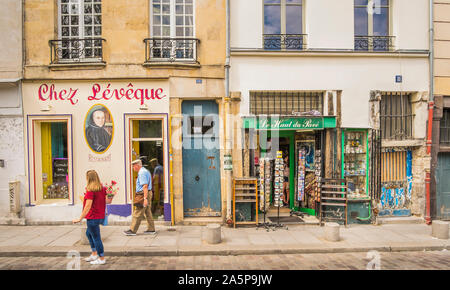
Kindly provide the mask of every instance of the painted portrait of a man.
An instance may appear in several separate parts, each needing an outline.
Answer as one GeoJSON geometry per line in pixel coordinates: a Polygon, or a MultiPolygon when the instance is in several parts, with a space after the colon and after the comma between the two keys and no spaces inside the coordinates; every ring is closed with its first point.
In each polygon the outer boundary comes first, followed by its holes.
{"type": "Polygon", "coordinates": [[[86,117],[85,128],[85,132],[86,140],[90,148],[94,151],[98,153],[102,153],[108,149],[111,143],[112,137],[112,130],[113,130],[111,114],[109,112],[107,108],[101,105],[96,105],[89,111],[86,117]]]}

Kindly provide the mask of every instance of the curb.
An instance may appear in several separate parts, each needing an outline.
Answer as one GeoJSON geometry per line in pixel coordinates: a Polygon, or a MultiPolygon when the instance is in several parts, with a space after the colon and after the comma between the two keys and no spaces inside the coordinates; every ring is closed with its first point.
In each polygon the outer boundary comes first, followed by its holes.
{"type": "MultiPolygon", "coordinates": [[[[450,250],[450,246],[422,246],[392,247],[388,246],[372,247],[350,248],[310,248],[288,249],[251,249],[231,250],[227,249],[221,250],[182,250],[184,249],[155,251],[135,250],[137,251],[121,250],[107,251],[107,256],[114,257],[129,257],[168,256],[195,256],[216,255],[221,256],[258,255],[271,255],[294,254],[326,254],[349,253],[357,253],[373,251],[384,252],[408,252],[435,251],[450,250]]],[[[0,251],[0,257],[67,257],[68,252],[73,251],[78,251],[82,255],[90,255],[90,250],[70,249],[65,250],[61,249],[55,251],[42,250],[26,251],[0,251]]]]}

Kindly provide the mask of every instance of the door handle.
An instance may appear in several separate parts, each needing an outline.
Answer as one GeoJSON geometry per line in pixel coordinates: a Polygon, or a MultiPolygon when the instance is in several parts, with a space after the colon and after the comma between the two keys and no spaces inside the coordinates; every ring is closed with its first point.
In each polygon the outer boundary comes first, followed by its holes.
{"type": "Polygon", "coordinates": [[[195,177],[196,182],[197,181],[198,182],[200,178],[198,175],[195,177]]]}

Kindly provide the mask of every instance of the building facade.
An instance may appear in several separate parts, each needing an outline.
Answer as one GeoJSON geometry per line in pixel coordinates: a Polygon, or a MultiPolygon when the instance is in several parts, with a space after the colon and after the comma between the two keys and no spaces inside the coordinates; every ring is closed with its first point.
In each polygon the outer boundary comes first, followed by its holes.
{"type": "MultiPolygon", "coordinates": [[[[225,15],[225,2],[212,0],[141,0],[118,1],[80,0],[34,1],[25,1],[25,24],[26,61],[24,67],[23,96],[23,111],[24,145],[27,185],[25,215],[27,222],[69,222],[81,212],[81,200],[86,184],[86,170],[95,169],[104,183],[117,182],[119,192],[107,209],[111,221],[130,221],[136,176],[131,167],[131,161],[140,158],[153,175],[154,198],[153,205],[155,216],[168,222],[181,223],[189,216],[224,217],[225,199],[222,193],[224,174],[220,164],[223,153],[218,146],[216,150],[184,151],[182,144],[190,139],[203,139],[202,134],[192,137],[191,117],[195,114],[220,116],[224,111],[225,15]],[[189,172],[193,162],[201,162],[199,172],[189,172]],[[202,180],[209,180],[210,184],[204,184],[202,180]]],[[[213,124],[215,140],[223,143],[220,121],[213,124]]]]}
{"type": "Polygon", "coordinates": [[[335,1],[329,0],[251,0],[245,1],[231,0],[231,94],[240,96],[240,123],[243,133],[243,176],[259,177],[263,169],[271,171],[272,177],[280,176],[287,183],[281,192],[276,188],[266,193],[272,204],[280,197],[278,204],[286,203],[290,210],[300,210],[314,215],[317,211],[318,199],[314,184],[318,182],[317,177],[334,178],[345,178],[349,187],[350,200],[348,210],[353,222],[364,222],[370,219],[375,206],[379,215],[412,215],[425,216],[425,168],[429,168],[430,160],[425,147],[429,79],[429,1],[386,0],[378,1],[350,0],[335,1]],[[276,171],[275,153],[269,151],[278,138],[279,142],[274,148],[284,157],[284,175],[276,171]],[[273,162],[267,168],[266,161],[273,162]]]}
{"type": "Polygon", "coordinates": [[[430,202],[428,216],[429,220],[434,219],[449,219],[450,215],[450,186],[449,182],[450,170],[450,72],[450,68],[449,64],[450,54],[448,48],[450,44],[450,1],[434,1],[434,36],[433,40],[434,46],[434,96],[432,108],[432,140],[431,157],[432,155],[430,202]]]}
{"type": "Polygon", "coordinates": [[[6,223],[17,223],[17,218],[22,216],[21,205],[25,205],[25,200],[23,197],[26,191],[23,143],[23,118],[21,92],[22,88],[23,45],[22,6],[22,1],[15,1],[9,0],[2,3],[3,10],[0,13],[0,35],[3,40],[0,46],[2,52],[0,56],[0,219],[6,223]]]}

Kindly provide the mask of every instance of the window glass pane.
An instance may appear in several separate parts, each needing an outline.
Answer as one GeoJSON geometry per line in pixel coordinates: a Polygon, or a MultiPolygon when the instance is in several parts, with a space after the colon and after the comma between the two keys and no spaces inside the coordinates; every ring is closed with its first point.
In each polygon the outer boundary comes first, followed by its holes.
{"type": "Polygon", "coordinates": [[[298,4],[302,4],[302,0],[286,0],[287,5],[288,4],[293,3],[298,4]]]}
{"type": "Polygon", "coordinates": [[[156,14],[160,14],[161,12],[161,5],[157,4],[153,5],[153,13],[156,14]]]}
{"type": "Polygon", "coordinates": [[[355,8],[354,11],[355,15],[354,25],[355,35],[358,36],[367,36],[368,34],[368,13],[366,8],[355,8]]]}
{"type": "Polygon", "coordinates": [[[94,16],[94,23],[97,25],[101,24],[101,15],[98,15],[94,16]]]}
{"type": "Polygon", "coordinates": [[[139,138],[162,138],[162,121],[160,120],[140,120],[138,121],[133,121],[133,123],[138,122],[139,124],[139,138]]]}
{"type": "Polygon", "coordinates": [[[163,14],[170,14],[170,5],[166,4],[162,6],[163,10],[162,8],[163,14]]]}
{"type": "Polygon", "coordinates": [[[184,31],[183,27],[177,27],[176,30],[176,36],[184,36],[184,31]]]}
{"type": "Polygon", "coordinates": [[[94,12],[100,14],[101,12],[101,4],[94,4],[94,12]]]}
{"type": "Polygon", "coordinates": [[[170,36],[170,26],[163,26],[163,30],[162,33],[163,31],[163,36],[170,36]]]}
{"type": "Polygon", "coordinates": [[[354,3],[355,1],[355,5],[368,5],[368,0],[355,0],[354,3]]]}
{"type": "Polygon", "coordinates": [[[176,16],[176,25],[183,25],[184,23],[184,17],[182,16],[176,16]]]}
{"type": "Polygon", "coordinates": [[[185,25],[187,25],[192,26],[193,24],[193,16],[185,16],[185,25]]]}
{"type": "Polygon", "coordinates": [[[373,14],[373,35],[376,36],[388,36],[389,34],[389,24],[388,26],[389,20],[389,9],[387,8],[382,8],[381,7],[379,15],[378,13],[373,14]]]}
{"type": "Polygon", "coordinates": [[[94,29],[94,35],[97,36],[101,36],[101,26],[95,26],[94,29]]]}
{"type": "Polygon", "coordinates": [[[192,13],[193,15],[193,6],[191,5],[186,5],[185,8],[185,14],[191,15],[192,13]]]}
{"type": "Polygon", "coordinates": [[[265,5],[266,4],[273,3],[280,3],[281,0],[264,0],[265,5]]]}
{"type": "Polygon", "coordinates": [[[265,6],[264,9],[264,34],[280,34],[281,32],[281,10],[280,6],[265,6]]]}
{"type": "Polygon", "coordinates": [[[154,25],[158,25],[161,24],[161,16],[153,16],[153,23],[154,25]]]}
{"type": "Polygon", "coordinates": [[[193,29],[189,27],[185,28],[185,36],[193,36],[193,29]]]}
{"type": "Polygon", "coordinates": [[[300,6],[288,6],[286,9],[286,33],[289,34],[302,34],[302,7],[300,6]]]}
{"type": "Polygon", "coordinates": [[[163,25],[170,25],[170,16],[164,16],[163,15],[162,20],[163,25]]]}
{"type": "Polygon", "coordinates": [[[159,26],[153,26],[153,36],[161,36],[161,27],[159,26]]]}
{"type": "Polygon", "coordinates": [[[92,36],[92,26],[85,26],[85,36],[92,36]]]}

